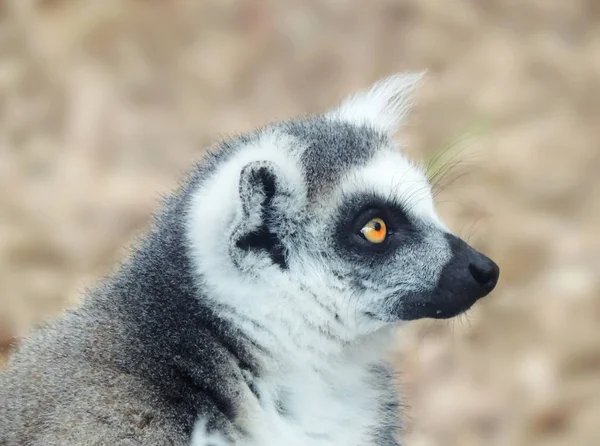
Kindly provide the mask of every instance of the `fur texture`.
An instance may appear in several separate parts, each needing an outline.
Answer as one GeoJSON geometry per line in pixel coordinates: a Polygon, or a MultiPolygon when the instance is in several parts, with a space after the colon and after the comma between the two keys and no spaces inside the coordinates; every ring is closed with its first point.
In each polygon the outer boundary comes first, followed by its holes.
{"type": "Polygon", "coordinates": [[[30,337],[0,376],[0,445],[97,445],[101,444],[227,446],[398,446],[399,408],[394,377],[386,355],[398,322],[425,317],[449,317],[461,313],[494,288],[499,272],[494,263],[449,233],[436,215],[426,175],[398,152],[391,135],[406,113],[419,75],[395,75],[344,101],[339,107],[323,114],[268,126],[220,145],[194,168],[182,187],[166,200],[149,233],[127,262],[87,297],[79,308],[30,337]],[[375,244],[363,237],[361,228],[375,217],[385,222],[388,232],[384,242],[375,244]]]}

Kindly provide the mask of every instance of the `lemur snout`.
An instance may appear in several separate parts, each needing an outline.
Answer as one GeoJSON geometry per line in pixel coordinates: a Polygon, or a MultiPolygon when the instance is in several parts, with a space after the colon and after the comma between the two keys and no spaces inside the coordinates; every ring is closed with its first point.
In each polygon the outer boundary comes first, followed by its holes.
{"type": "Polygon", "coordinates": [[[449,289],[453,289],[460,292],[466,299],[474,301],[488,295],[495,287],[498,281],[499,275],[499,267],[495,262],[485,255],[478,251],[461,239],[452,235],[448,234],[447,237],[452,253],[452,258],[446,267],[442,275],[440,285],[449,289]]]}
{"type": "Polygon", "coordinates": [[[499,266],[489,258],[472,247],[464,241],[454,235],[446,234],[446,239],[450,247],[451,257],[442,270],[436,287],[429,292],[421,292],[405,297],[399,312],[400,317],[405,320],[417,319],[425,317],[438,318],[450,318],[467,311],[475,302],[489,294],[496,286],[499,276],[499,266]]]}
{"type": "Polygon", "coordinates": [[[477,256],[471,262],[468,267],[470,274],[481,287],[486,294],[492,291],[496,286],[499,276],[499,268],[497,264],[487,257],[477,252],[477,256]]]}

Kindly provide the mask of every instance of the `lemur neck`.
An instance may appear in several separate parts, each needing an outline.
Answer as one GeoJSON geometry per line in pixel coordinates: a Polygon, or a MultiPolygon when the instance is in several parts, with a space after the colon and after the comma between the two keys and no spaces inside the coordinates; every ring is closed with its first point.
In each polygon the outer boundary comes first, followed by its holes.
{"type": "Polygon", "coordinates": [[[340,338],[329,325],[308,320],[302,312],[267,310],[242,313],[234,308],[225,305],[220,307],[219,313],[231,322],[256,344],[257,356],[264,362],[266,369],[274,373],[289,371],[293,369],[308,367],[316,371],[320,369],[330,369],[333,363],[373,364],[385,360],[387,350],[393,345],[392,338],[395,332],[393,327],[387,326],[374,333],[349,341],[340,338]]]}
{"type": "Polygon", "coordinates": [[[243,312],[225,305],[220,307],[219,311],[223,317],[229,320],[249,338],[256,344],[260,356],[270,363],[284,364],[288,366],[296,362],[305,363],[319,362],[323,360],[330,360],[343,355],[346,344],[331,334],[326,326],[318,326],[312,323],[308,323],[303,316],[295,312],[278,309],[248,312],[243,312]]]}

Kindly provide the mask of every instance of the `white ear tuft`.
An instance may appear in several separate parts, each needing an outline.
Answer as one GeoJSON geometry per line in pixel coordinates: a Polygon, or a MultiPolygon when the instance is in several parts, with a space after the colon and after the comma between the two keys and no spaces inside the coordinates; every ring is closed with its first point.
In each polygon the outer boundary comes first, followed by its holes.
{"type": "Polygon", "coordinates": [[[357,124],[365,124],[377,127],[388,133],[394,132],[410,110],[416,89],[425,75],[425,71],[420,72],[396,74],[378,81],[369,88],[351,96],[342,101],[339,107],[328,113],[329,116],[357,124]]]}

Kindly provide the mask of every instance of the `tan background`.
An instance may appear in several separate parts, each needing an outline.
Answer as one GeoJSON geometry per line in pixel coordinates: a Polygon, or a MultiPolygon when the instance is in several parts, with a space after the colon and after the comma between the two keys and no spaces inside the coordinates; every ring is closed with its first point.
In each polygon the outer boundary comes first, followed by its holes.
{"type": "Polygon", "coordinates": [[[400,330],[398,353],[411,421],[405,442],[410,446],[547,446],[600,445],[600,4],[594,0],[421,0],[235,1],[231,0],[65,1],[4,0],[0,5],[0,336],[3,342],[76,302],[82,289],[108,270],[135,233],[143,229],[159,195],[174,186],[180,173],[216,139],[272,120],[323,109],[350,92],[394,71],[427,69],[429,73],[404,136],[413,154],[430,156],[454,139],[450,159],[460,161],[446,178],[454,180],[439,197],[439,210],[452,228],[497,260],[503,271],[497,292],[454,322],[418,322],[400,330]]]}

